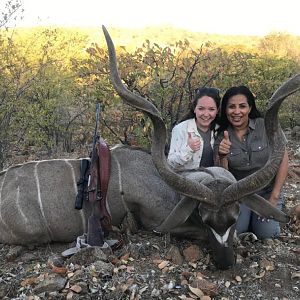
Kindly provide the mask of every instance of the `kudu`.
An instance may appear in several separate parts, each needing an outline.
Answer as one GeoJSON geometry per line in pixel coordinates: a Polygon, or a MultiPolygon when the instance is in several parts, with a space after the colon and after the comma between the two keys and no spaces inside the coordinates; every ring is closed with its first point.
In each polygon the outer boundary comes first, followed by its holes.
{"type": "MultiPolygon", "coordinates": [[[[192,171],[178,174],[171,169],[166,160],[164,152],[166,129],[158,111],[149,101],[127,90],[119,77],[114,46],[105,28],[103,27],[109,50],[111,77],[115,89],[126,102],[149,116],[153,123],[154,129],[151,155],[142,150],[121,146],[111,149],[111,173],[108,189],[108,204],[112,217],[113,225],[117,226],[132,216],[137,224],[145,229],[210,240],[217,266],[224,269],[234,264],[233,235],[239,211],[239,202],[242,201],[259,214],[283,222],[289,220],[286,215],[273,207],[266,201],[254,193],[269,183],[276,173],[284,151],[284,145],[277,118],[278,109],[285,98],[300,88],[300,74],[294,77],[282,85],[273,95],[266,116],[266,125],[270,147],[272,151],[270,158],[265,167],[248,177],[237,182],[229,172],[222,168],[212,167],[202,171],[192,171]]],[[[66,159],[31,162],[9,168],[0,173],[0,242],[8,244],[38,244],[50,242],[67,242],[72,241],[87,230],[87,220],[91,210],[89,202],[85,202],[82,211],[74,210],[74,203],[77,191],[76,183],[79,177],[80,160],[66,159]]]]}

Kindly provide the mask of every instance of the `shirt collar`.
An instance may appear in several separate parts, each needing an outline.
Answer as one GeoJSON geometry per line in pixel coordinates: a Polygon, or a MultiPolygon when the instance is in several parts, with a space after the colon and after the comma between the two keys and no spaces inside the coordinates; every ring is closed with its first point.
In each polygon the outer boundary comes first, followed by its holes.
{"type": "Polygon", "coordinates": [[[249,128],[253,130],[255,129],[255,119],[253,119],[249,118],[249,128]]]}
{"type": "MultiPolygon", "coordinates": [[[[250,130],[255,130],[256,119],[253,119],[249,118],[249,122],[248,127],[250,130]]],[[[228,128],[226,129],[229,130],[230,132],[234,132],[234,129],[232,125],[230,124],[228,128]]],[[[249,133],[249,129],[247,132],[249,133]]]]}
{"type": "Polygon", "coordinates": [[[188,132],[193,132],[198,133],[196,122],[194,118],[190,119],[189,118],[187,126],[188,128],[188,132]]]}

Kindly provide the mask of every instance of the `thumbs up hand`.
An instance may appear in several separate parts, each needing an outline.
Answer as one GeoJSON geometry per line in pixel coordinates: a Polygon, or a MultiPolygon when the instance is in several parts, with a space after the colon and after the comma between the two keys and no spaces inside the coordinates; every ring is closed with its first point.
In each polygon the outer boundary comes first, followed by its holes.
{"type": "Polygon", "coordinates": [[[224,156],[228,154],[229,154],[231,145],[231,143],[229,139],[229,136],[228,131],[224,131],[224,137],[220,143],[219,148],[219,155],[223,155],[224,156]]]}
{"type": "Polygon", "coordinates": [[[193,137],[192,134],[194,133],[188,132],[188,138],[187,143],[188,145],[192,150],[194,152],[198,151],[200,149],[201,141],[200,143],[200,138],[198,137],[193,137]]]}

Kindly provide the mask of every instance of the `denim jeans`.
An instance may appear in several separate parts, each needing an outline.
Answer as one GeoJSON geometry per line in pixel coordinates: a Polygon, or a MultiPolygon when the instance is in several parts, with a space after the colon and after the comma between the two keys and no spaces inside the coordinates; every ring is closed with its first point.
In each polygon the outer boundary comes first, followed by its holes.
{"type": "MultiPolygon", "coordinates": [[[[260,239],[272,238],[280,236],[280,226],[278,221],[272,220],[268,220],[264,219],[264,220],[255,213],[248,208],[245,204],[241,203],[240,206],[240,214],[237,221],[236,228],[238,234],[245,232],[252,232],[260,239]]],[[[268,200],[272,191],[272,187],[268,187],[257,193],[258,194],[268,200]]],[[[284,202],[284,198],[281,190],[278,201],[277,208],[281,210],[284,202]]]]}

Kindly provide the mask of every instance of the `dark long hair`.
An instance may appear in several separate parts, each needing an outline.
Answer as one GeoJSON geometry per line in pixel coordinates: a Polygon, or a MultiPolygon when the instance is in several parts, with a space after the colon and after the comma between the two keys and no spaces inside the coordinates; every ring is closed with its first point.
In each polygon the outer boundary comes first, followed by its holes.
{"type": "Polygon", "coordinates": [[[221,108],[219,121],[220,127],[218,131],[222,131],[227,129],[230,123],[228,120],[226,113],[226,109],[228,102],[228,100],[232,97],[236,95],[243,95],[246,97],[248,104],[251,108],[251,110],[249,114],[249,118],[254,119],[260,117],[262,117],[262,115],[259,111],[256,106],[255,99],[255,97],[248,87],[244,86],[236,86],[228,89],[225,93],[222,99],[221,104],[221,108]]]}
{"type": "MultiPolygon", "coordinates": [[[[210,97],[215,101],[217,109],[219,109],[220,103],[221,101],[220,92],[218,89],[211,87],[201,87],[203,88],[198,88],[195,90],[195,94],[193,102],[192,102],[188,111],[182,118],[179,122],[180,123],[184,121],[189,119],[196,118],[194,111],[197,105],[199,99],[203,97],[203,96],[207,96],[210,97]]],[[[215,128],[215,124],[218,123],[218,115],[217,115],[214,121],[211,123],[210,128],[213,129],[215,128]]]]}

